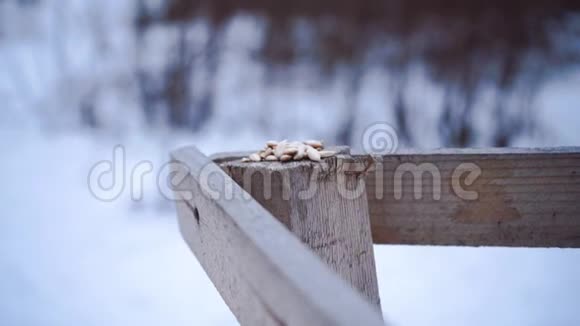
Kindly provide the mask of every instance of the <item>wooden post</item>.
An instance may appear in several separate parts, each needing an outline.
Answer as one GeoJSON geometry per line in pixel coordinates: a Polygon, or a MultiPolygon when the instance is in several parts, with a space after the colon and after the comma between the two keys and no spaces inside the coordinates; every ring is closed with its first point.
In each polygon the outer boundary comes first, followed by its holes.
{"type": "Polygon", "coordinates": [[[222,157],[217,162],[236,182],[309,247],[329,266],[364,296],[380,311],[380,305],[366,192],[364,185],[365,169],[366,165],[362,162],[350,162],[347,167],[341,163],[343,158],[349,158],[348,154],[327,159],[320,163],[308,161],[282,163],[274,162],[243,163],[238,159],[228,160],[222,157]]]}
{"type": "Polygon", "coordinates": [[[240,157],[248,154],[225,153],[213,156],[213,161],[191,146],[172,152],[172,170],[175,175],[171,182],[176,195],[179,225],[184,238],[228,306],[242,325],[382,325],[370,227],[376,244],[413,244],[436,245],[580,247],[580,207],[577,203],[580,190],[580,148],[534,149],[471,149],[397,153],[381,157],[351,156],[346,152],[317,164],[310,161],[282,163],[276,162],[240,163],[240,157]]]}
{"type": "Polygon", "coordinates": [[[175,193],[180,230],[186,242],[234,315],[242,325],[345,325],[383,325],[382,317],[375,307],[337,275],[281,223],[253,199],[241,188],[222,170],[194,147],[188,147],[172,152],[172,175],[170,182],[175,193]]]}

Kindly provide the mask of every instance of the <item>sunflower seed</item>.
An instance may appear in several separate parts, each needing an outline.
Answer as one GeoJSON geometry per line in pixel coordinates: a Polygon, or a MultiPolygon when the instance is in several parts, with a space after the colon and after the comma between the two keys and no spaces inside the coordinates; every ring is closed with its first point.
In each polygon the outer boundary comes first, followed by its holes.
{"type": "Polygon", "coordinates": [[[267,147],[271,148],[275,148],[278,144],[278,142],[276,141],[270,140],[272,141],[269,141],[266,143],[267,147]]]}
{"type": "Polygon", "coordinates": [[[310,146],[307,146],[306,148],[306,152],[308,156],[309,159],[317,162],[321,160],[321,158],[320,154],[317,150],[310,146]]]}
{"type": "Polygon", "coordinates": [[[271,155],[273,152],[272,148],[268,148],[264,150],[260,153],[260,155],[262,158],[266,158],[266,157],[271,155]]]}
{"type": "Polygon", "coordinates": [[[292,160],[293,157],[289,155],[285,154],[280,157],[280,161],[284,162],[292,160]]]}
{"type": "Polygon", "coordinates": [[[291,141],[285,140],[279,141],[271,140],[266,142],[265,148],[251,155],[247,158],[242,159],[243,162],[251,162],[249,161],[259,162],[263,160],[268,161],[282,161],[284,162],[292,160],[299,161],[303,159],[307,159],[318,162],[323,158],[331,157],[337,154],[337,152],[324,150],[324,145],[322,140],[291,141]]]}
{"type": "Polygon", "coordinates": [[[337,154],[335,153],[337,152],[333,151],[323,150],[319,152],[321,158],[326,158],[331,157],[337,154]]]}
{"type": "Polygon", "coordinates": [[[306,140],[308,141],[304,141],[303,143],[310,146],[314,148],[323,148],[324,146],[322,141],[312,140],[306,140]]]}
{"type": "Polygon", "coordinates": [[[294,155],[293,159],[298,161],[303,159],[306,155],[306,146],[303,144],[301,144],[298,148],[298,150],[296,154],[294,155]]]}
{"type": "Polygon", "coordinates": [[[284,140],[279,143],[278,144],[274,150],[274,155],[278,158],[280,158],[283,154],[284,156],[284,152],[288,145],[287,141],[285,140],[284,140]]]}
{"type": "Polygon", "coordinates": [[[249,156],[249,158],[250,160],[256,162],[260,162],[262,158],[260,156],[258,153],[254,153],[249,156]]]}
{"type": "Polygon", "coordinates": [[[298,148],[296,147],[286,147],[283,153],[285,155],[289,155],[293,156],[294,155],[298,152],[298,148]]]}

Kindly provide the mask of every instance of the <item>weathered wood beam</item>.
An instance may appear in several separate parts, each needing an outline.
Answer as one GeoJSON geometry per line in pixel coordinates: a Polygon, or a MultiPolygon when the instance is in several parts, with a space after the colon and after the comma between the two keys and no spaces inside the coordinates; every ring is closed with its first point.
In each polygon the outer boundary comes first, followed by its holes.
{"type": "MultiPolygon", "coordinates": [[[[333,157],[320,162],[303,161],[282,163],[276,162],[243,163],[238,159],[224,160],[220,165],[235,181],[322,259],[327,265],[368,299],[380,312],[380,304],[367,200],[364,185],[364,173],[360,171],[344,171],[347,165],[337,165],[340,159],[333,157]],[[360,181],[361,185],[358,194],[356,188],[360,181]]],[[[333,149],[349,158],[349,148],[342,147],[333,149]]]]}
{"type": "Polygon", "coordinates": [[[333,272],[310,250],[281,223],[237,185],[224,171],[192,146],[172,152],[173,187],[176,195],[180,230],[184,238],[227,304],[242,325],[382,325],[382,318],[375,308],[333,272]]]}
{"type": "MultiPolygon", "coordinates": [[[[448,149],[436,151],[408,151],[375,158],[375,170],[367,175],[366,181],[373,238],[376,244],[390,244],[547,247],[580,247],[580,147],[566,148],[538,149],[448,149]]],[[[358,156],[356,160],[365,159],[369,156],[358,156]]]]}

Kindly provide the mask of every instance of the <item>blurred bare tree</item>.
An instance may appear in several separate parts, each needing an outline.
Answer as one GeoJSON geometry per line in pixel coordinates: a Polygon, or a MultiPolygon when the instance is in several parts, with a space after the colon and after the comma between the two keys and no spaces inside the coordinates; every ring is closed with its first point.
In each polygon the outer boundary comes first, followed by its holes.
{"type": "MultiPolygon", "coordinates": [[[[543,0],[521,1],[487,0],[456,1],[448,0],[320,0],[316,1],[214,0],[169,0],[154,13],[140,8],[136,27],[141,32],[154,24],[186,25],[201,17],[209,20],[213,30],[204,52],[210,76],[214,75],[218,65],[215,53],[219,51],[220,32],[231,17],[239,13],[249,13],[264,18],[268,25],[259,57],[265,65],[278,67],[292,64],[301,59],[307,58],[317,63],[324,74],[331,74],[337,65],[350,67],[349,91],[345,103],[347,111],[343,124],[336,134],[336,140],[341,143],[351,142],[361,80],[369,64],[379,64],[399,79],[393,107],[401,137],[409,144],[413,143],[412,111],[406,101],[408,66],[415,63],[425,64],[431,79],[445,91],[439,122],[439,135],[444,146],[472,146],[476,138],[474,127],[474,108],[484,88],[492,85],[496,90],[495,105],[487,108],[490,118],[495,120],[491,145],[508,146],[517,137],[533,129],[534,119],[531,103],[538,86],[548,76],[580,61],[580,50],[568,42],[555,39],[560,35],[569,35],[577,42],[580,36],[580,2],[565,0],[543,0]],[[305,46],[295,35],[297,23],[308,22],[311,41],[305,46]],[[396,44],[395,50],[379,51],[387,44],[396,44]]],[[[211,86],[201,98],[194,99],[190,92],[193,54],[182,29],[173,61],[167,68],[163,82],[156,86],[145,76],[140,76],[145,110],[151,115],[153,102],[164,101],[169,109],[169,122],[178,125],[184,124],[196,130],[211,115],[213,99],[211,86]]]]}

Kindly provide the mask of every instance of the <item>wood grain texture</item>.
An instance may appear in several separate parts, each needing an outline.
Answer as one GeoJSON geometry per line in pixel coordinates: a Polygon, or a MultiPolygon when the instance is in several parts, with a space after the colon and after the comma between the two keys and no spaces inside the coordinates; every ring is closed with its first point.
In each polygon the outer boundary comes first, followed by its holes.
{"type": "Polygon", "coordinates": [[[176,195],[185,199],[177,202],[180,229],[184,238],[206,272],[240,323],[246,325],[382,325],[382,318],[375,308],[334,273],[282,224],[254,200],[215,164],[193,147],[188,147],[172,152],[173,163],[172,167],[176,176],[185,175],[184,179],[172,180],[176,195]]]}
{"type": "MultiPolygon", "coordinates": [[[[362,192],[353,198],[347,198],[341,194],[350,189],[355,189],[360,180],[364,182],[364,175],[360,173],[345,174],[337,165],[337,158],[329,158],[320,163],[308,161],[281,163],[277,162],[243,163],[238,160],[224,161],[220,165],[233,179],[274,216],[287,226],[290,231],[309,247],[329,266],[370,301],[380,312],[380,305],[367,200],[363,183],[362,192]],[[340,185],[345,187],[341,193],[340,185]]],[[[348,153],[348,149],[343,148],[342,153],[348,153]]]]}
{"type": "MultiPolygon", "coordinates": [[[[375,171],[367,175],[366,181],[373,237],[374,243],[389,244],[547,247],[580,247],[580,147],[566,148],[530,149],[475,149],[457,150],[449,149],[425,152],[409,151],[375,158],[375,171]],[[415,181],[411,172],[404,173],[399,185],[395,182],[396,170],[407,162],[417,166],[424,163],[433,164],[440,174],[441,186],[440,199],[434,198],[433,175],[425,172],[422,178],[422,199],[415,199],[415,181]],[[456,179],[464,190],[477,192],[478,196],[476,200],[466,200],[459,197],[453,187],[453,174],[462,163],[472,163],[481,169],[481,173],[470,186],[464,182],[468,172],[457,173],[460,177],[456,179]]],[[[358,160],[369,156],[359,156],[358,160]]]]}

